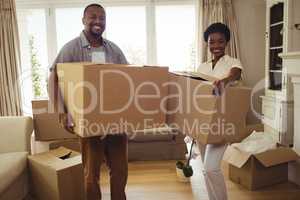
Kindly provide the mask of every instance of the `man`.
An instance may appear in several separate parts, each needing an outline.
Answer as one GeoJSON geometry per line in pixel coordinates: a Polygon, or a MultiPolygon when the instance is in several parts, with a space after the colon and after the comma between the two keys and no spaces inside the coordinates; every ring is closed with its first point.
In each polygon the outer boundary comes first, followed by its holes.
{"type": "MultiPolygon", "coordinates": [[[[82,21],[84,28],[80,36],[67,43],[61,50],[53,64],[49,78],[49,98],[60,112],[67,113],[67,110],[63,102],[61,94],[58,88],[58,80],[56,70],[56,63],[73,62],[82,62],[86,61],[91,62],[102,62],[120,64],[127,64],[127,61],[121,50],[113,43],[103,38],[102,35],[105,29],[106,23],[106,16],[104,8],[98,4],[90,4],[85,8],[82,21]]],[[[105,158],[110,171],[110,178],[111,200],[126,200],[125,189],[128,175],[127,136],[126,134],[119,134],[117,135],[109,135],[104,138],[98,137],[84,138],[80,138],[85,181],[85,194],[87,200],[101,200],[101,193],[99,185],[100,166],[104,159],[105,158]]],[[[71,118],[69,117],[64,123],[65,128],[72,133],[73,126],[71,118]]]]}

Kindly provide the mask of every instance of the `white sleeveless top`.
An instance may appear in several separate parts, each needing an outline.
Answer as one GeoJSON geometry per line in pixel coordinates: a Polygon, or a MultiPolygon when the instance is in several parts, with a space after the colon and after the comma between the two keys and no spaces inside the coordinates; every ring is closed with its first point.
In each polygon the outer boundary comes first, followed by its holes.
{"type": "Polygon", "coordinates": [[[243,68],[239,59],[234,58],[227,55],[225,55],[219,59],[214,68],[212,68],[212,60],[210,60],[201,64],[200,65],[197,70],[197,72],[205,74],[211,76],[215,77],[218,79],[222,79],[228,76],[229,73],[232,68],[241,68],[239,69],[243,70],[243,68]]]}

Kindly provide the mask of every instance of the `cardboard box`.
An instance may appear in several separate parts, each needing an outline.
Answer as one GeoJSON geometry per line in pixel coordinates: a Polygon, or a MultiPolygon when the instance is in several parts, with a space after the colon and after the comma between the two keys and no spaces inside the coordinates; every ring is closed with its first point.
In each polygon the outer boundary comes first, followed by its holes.
{"type": "Polygon", "coordinates": [[[70,149],[74,151],[81,152],[81,150],[79,138],[75,139],[69,139],[57,141],[52,142],[49,144],[49,148],[50,150],[59,148],[60,147],[64,147],[70,149]]]}
{"type": "Polygon", "coordinates": [[[246,127],[246,131],[248,134],[247,136],[253,133],[253,131],[259,132],[263,132],[264,130],[264,125],[262,124],[247,124],[246,127]]]}
{"type": "Polygon", "coordinates": [[[166,119],[166,114],[162,111],[166,110],[166,100],[163,99],[167,95],[168,87],[164,85],[168,80],[168,67],[148,67],[124,65],[105,64],[71,63],[57,64],[57,70],[59,83],[64,99],[66,105],[73,118],[75,125],[74,131],[81,137],[89,137],[108,134],[116,134],[124,132],[129,132],[151,128],[158,127],[165,123],[166,119]]]}
{"type": "Polygon", "coordinates": [[[223,159],[229,163],[229,179],[236,183],[240,184],[246,188],[250,190],[255,190],[267,186],[283,182],[288,180],[288,162],[293,161],[299,158],[299,157],[292,149],[284,147],[279,147],[275,149],[269,150],[265,152],[256,154],[252,154],[244,152],[234,147],[230,146],[226,151],[223,159]]]}
{"type": "Polygon", "coordinates": [[[35,139],[38,141],[47,141],[63,139],[77,138],[78,136],[74,134],[72,134],[67,131],[60,125],[59,120],[59,114],[54,112],[50,107],[49,101],[47,100],[33,100],[32,102],[33,116],[35,139]]]}
{"type": "Polygon", "coordinates": [[[76,200],[84,200],[84,187],[83,183],[84,179],[83,173],[83,169],[81,161],[81,157],[79,153],[62,147],[60,148],[43,153],[33,155],[28,157],[29,166],[30,174],[30,190],[34,198],[38,200],[65,200],[69,199],[76,200]]]}
{"type": "Polygon", "coordinates": [[[288,179],[289,181],[294,183],[298,185],[299,187],[300,185],[300,159],[299,159],[295,161],[293,161],[288,163],[288,179]]]}
{"type": "Polygon", "coordinates": [[[191,76],[183,74],[174,73],[170,75],[170,80],[173,84],[169,85],[169,94],[168,105],[167,123],[172,127],[176,126],[183,133],[191,136],[204,144],[209,144],[228,143],[239,142],[250,134],[246,131],[246,119],[247,113],[250,107],[250,97],[251,89],[244,87],[227,87],[221,96],[214,95],[214,87],[212,83],[215,79],[212,77],[200,75],[196,76],[191,76]]]}

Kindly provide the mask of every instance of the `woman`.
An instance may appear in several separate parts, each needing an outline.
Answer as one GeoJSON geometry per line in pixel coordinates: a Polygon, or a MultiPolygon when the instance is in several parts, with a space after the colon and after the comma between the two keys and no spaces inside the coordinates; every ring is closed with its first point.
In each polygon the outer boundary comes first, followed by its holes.
{"type": "MultiPolygon", "coordinates": [[[[212,76],[216,77],[218,80],[213,83],[220,93],[222,89],[227,86],[227,85],[240,79],[242,70],[242,67],[240,61],[225,54],[225,50],[226,46],[230,39],[230,32],[229,28],[225,25],[221,23],[214,23],[209,26],[204,33],[204,39],[208,44],[209,49],[212,54],[212,59],[206,62],[201,64],[198,69],[198,72],[212,76]]],[[[198,147],[200,151],[203,164],[203,172],[208,193],[209,200],[227,200],[227,191],[225,183],[224,177],[221,170],[221,161],[227,146],[227,144],[222,144],[218,145],[212,144],[203,145],[198,142],[198,147]]]]}

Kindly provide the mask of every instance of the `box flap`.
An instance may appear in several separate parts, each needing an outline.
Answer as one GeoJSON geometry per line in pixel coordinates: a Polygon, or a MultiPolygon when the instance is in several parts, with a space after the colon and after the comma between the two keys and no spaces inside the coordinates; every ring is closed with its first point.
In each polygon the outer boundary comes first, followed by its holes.
{"type": "Polygon", "coordinates": [[[50,110],[51,112],[52,106],[51,108],[52,104],[49,103],[48,99],[40,99],[38,100],[34,100],[30,101],[32,102],[32,109],[33,115],[45,113],[49,113],[50,110]]]}
{"type": "Polygon", "coordinates": [[[69,65],[67,66],[72,65],[92,65],[95,63],[91,62],[70,62],[68,63],[57,63],[57,65],[66,65],[64,66],[69,65]]]}
{"type": "Polygon", "coordinates": [[[48,112],[50,113],[44,112],[46,113],[34,114],[33,115],[33,119],[35,135],[35,140],[40,141],[50,141],[64,139],[77,138],[76,134],[72,134],[65,129],[63,127],[60,123],[60,117],[58,113],[54,113],[48,112]]]}
{"type": "MultiPolygon", "coordinates": [[[[140,68],[144,67],[143,65],[129,64],[122,64],[106,63],[98,63],[97,62],[93,63],[85,64],[85,66],[90,66],[105,67],[135,67],[140,68]]],[[[148,67],[153,67],[151,66],[150,66],[148,67]]]]}
{"type": "Polygon", "coordinates": [[[73,151],[64,147],[60,147],[58,148],[50,151],[48,152],[56,157],[63,159],[71,155],[72,152],[73,151]]]}
{"type": "Polygon", "coordinates": [[[229,146],[226,151],[224,155],[223,160],[227,161],[230,164],[239,168],[241,168],[248,160],[251,156],[251,154],[244,152],[243,152],[236,148],[231,146],[229,146]]]}
{"type": "Polygon", "coordinates": [[[296,152],[295,153],[292,149],[284,147],[279,147],[279,148],[267,151],[262,153],[257,154],[253,155],[266,167],[268,167],[284,163],[295,160],[297,160],[299,157],[296,152]]]}
{"type": "Polygon", "coordinates": [[[169,69],[169,67],[165,66],[158,66],[144,65],[128,64],[130,65],[126,64],[115,64],[111,63],[107,64],[99,63],[91,63],[84,66],[88,66],[93,67],[93,66],[100,67],[117,67],[115,68],[122,67],[139,68],[145,68],[143,67],[152,68],[169,69]]]}
{"type": "MultiPolygon", "coordinates": [[[[105,67],[109,67],[107,66],[112,67],[128,67],[132,65],[122,64],[107,63],[100,63],[94,62],[96,63],[91,63],[87,65],[84,66],[90,66],[105,67]]],[[[136,66],[137,68],[137,65],[133,65],[131,66],[136,66]]],[[[141,67],[140,65],[139,67],[141,67]]]]}
{"type": "Polygon", "coordinates": [[[249,135],[253,133],[253,131],[259,132],[263,132],[264,130],[264,125],[259,123],[260,124],[247,124],[246,127],[246,131],[249,135]]]}
{"type": "Polygon", "coordinates": [[[149,65],[145,65],[142,67],[146,67],[159,68],[168,68],[169,70],[169,67],[167,66],[159,66],[149,65]]]}
{"type": "Polygon", "coordinates": [[[53,163],[53,168],[57,170],[56,171],[64,170],[64,169],[74,166],[83,164],[82,163],[82,157],[78,155],[77,156],[70,158],[67,159],[62,162],[57,162],[53,163]]]}
{"type": "Polygon", "coordinates": [[[217,81],[217,78],[204,74],[196,72],[179,71],[178,71],[173,71],[175,72],[170,72],[177,75],[181,75],[187,77],[193,78],[195,79],[207,81],[214,82],[216,79],[217,81]]]}
{"type": "Polygon", "coordinates": [[[80,153],[71,150],[64,147],[60,147],[60,148],[37,154],[32,155],[27,158],[29,158],[29,162],[38,164],[39,165],[43,166],[46,168],[57,171],[62,170],[71,166],[81,164],[81,157],[80,153]]]}

